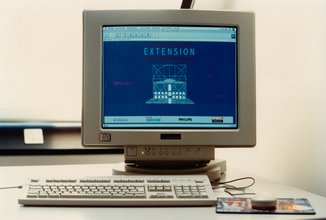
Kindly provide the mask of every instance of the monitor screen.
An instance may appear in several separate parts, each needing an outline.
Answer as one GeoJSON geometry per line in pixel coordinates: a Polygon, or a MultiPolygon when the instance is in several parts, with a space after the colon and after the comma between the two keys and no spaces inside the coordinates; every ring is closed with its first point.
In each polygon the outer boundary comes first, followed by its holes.
{"type": "Polygon", "coordinates": [[[221,26],[143,26],[135,25],[133,26],[103,26],[102,35],[102,128],[171,128],[175,129],[202,128],[229,128],[233,129],[237,127],[237,27],[221,26]]]}
{"type": "Polygon", "coordinates": [[[127,146],[204,146],[227,147],[247,147],[254,146],[256,142],[255,67],[255,47],[254,14],[249,12],[182,10],[110,10],[108,11],[84,11],[83,18],[83,95],[82,142],[84,146],[102,146],[106,147],[127,146]]]}

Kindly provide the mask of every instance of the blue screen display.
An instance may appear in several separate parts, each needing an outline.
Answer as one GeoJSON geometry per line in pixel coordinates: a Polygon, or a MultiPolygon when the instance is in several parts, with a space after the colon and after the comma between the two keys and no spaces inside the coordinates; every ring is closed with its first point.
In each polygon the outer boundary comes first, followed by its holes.
{"type": "Polygon", "coordinates": [[[233,27],[145,26],[104,26],[102,39],[102,128],[227,128],[237,128],[237,29],[233,27]]]}

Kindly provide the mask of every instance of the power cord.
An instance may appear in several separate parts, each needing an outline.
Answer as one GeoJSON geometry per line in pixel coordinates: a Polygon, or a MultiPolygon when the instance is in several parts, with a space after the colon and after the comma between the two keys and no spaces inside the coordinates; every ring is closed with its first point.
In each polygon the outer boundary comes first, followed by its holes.
{"type": "Polygon", "coordinates": [[[179,8],[184,9],[192,9],[194,4],[195,0],[183,0],[181,4],[181,7],[179,8]]]}
{"type": "Polygon", "coordinates": [[[225,192],[232,196],[247,195],[255,195],[255,193],[251,192],[246,192],[246,189],[254,185],[255,183],[255,179],[252,177],[242,177],[244,178],[240,178],[228,181],[223,182],[216,180],[218,181],[213,181],[211,182],[212,186],[213,189],[217,189],[224,188],[224,192],[225,192]],[[235,186],[230,184],[230,183],[234,183],[238,181],[242,181],[244,180],[248,180],[252,181],[248,184],[244,186],[235,186]]]}

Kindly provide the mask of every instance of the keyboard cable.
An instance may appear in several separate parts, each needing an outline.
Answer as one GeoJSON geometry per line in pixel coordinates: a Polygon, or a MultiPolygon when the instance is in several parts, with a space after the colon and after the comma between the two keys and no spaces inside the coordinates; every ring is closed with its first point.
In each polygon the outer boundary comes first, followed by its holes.
{"type": "Polygon", "coordinates": [[[0,187],[0,190],[11,189],[22,189],[23,185],[18,185],[20,186],[14,186],[4,187],[0,187]]]}
{"type": "Polygon", "coordinates": [[[246,192],[246,188],[247,189],[255,184],[255,178],[251,177],[241,177],[243,178],[239,178],[228,181],[211,181],[212,187],[212,189],[220,189],[220,188],[224,189],[224,193],[225,192],[232,196],[247,195],[255,195],[255,193],[253,192],[246,192]],[[231,183],[240,182],[238,181],[243,181],[245,180],[249,180],[250,182],[249,184],[242,186],[236,186],[229,184],[231,183]]]}

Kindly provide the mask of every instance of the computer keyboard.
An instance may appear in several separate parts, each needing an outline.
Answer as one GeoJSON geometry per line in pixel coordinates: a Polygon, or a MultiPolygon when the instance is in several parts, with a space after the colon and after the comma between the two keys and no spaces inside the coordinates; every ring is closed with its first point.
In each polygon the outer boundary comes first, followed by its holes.
{"type": "Polygon", "coordinates": [[[28,184],[23,186],[22,196],[18,199],[18,203],[23,205],[38,206],[213,206],[216,202],[216,197],[212,189],[208,177],[204,175],[192,175],[168,176],[164,175],[154,176],[140,176],[136,175],[126,176],[119,175],[115,176],[97,177],[82,178],[78,179],[59,178],[30,179],[28,184]]]}

